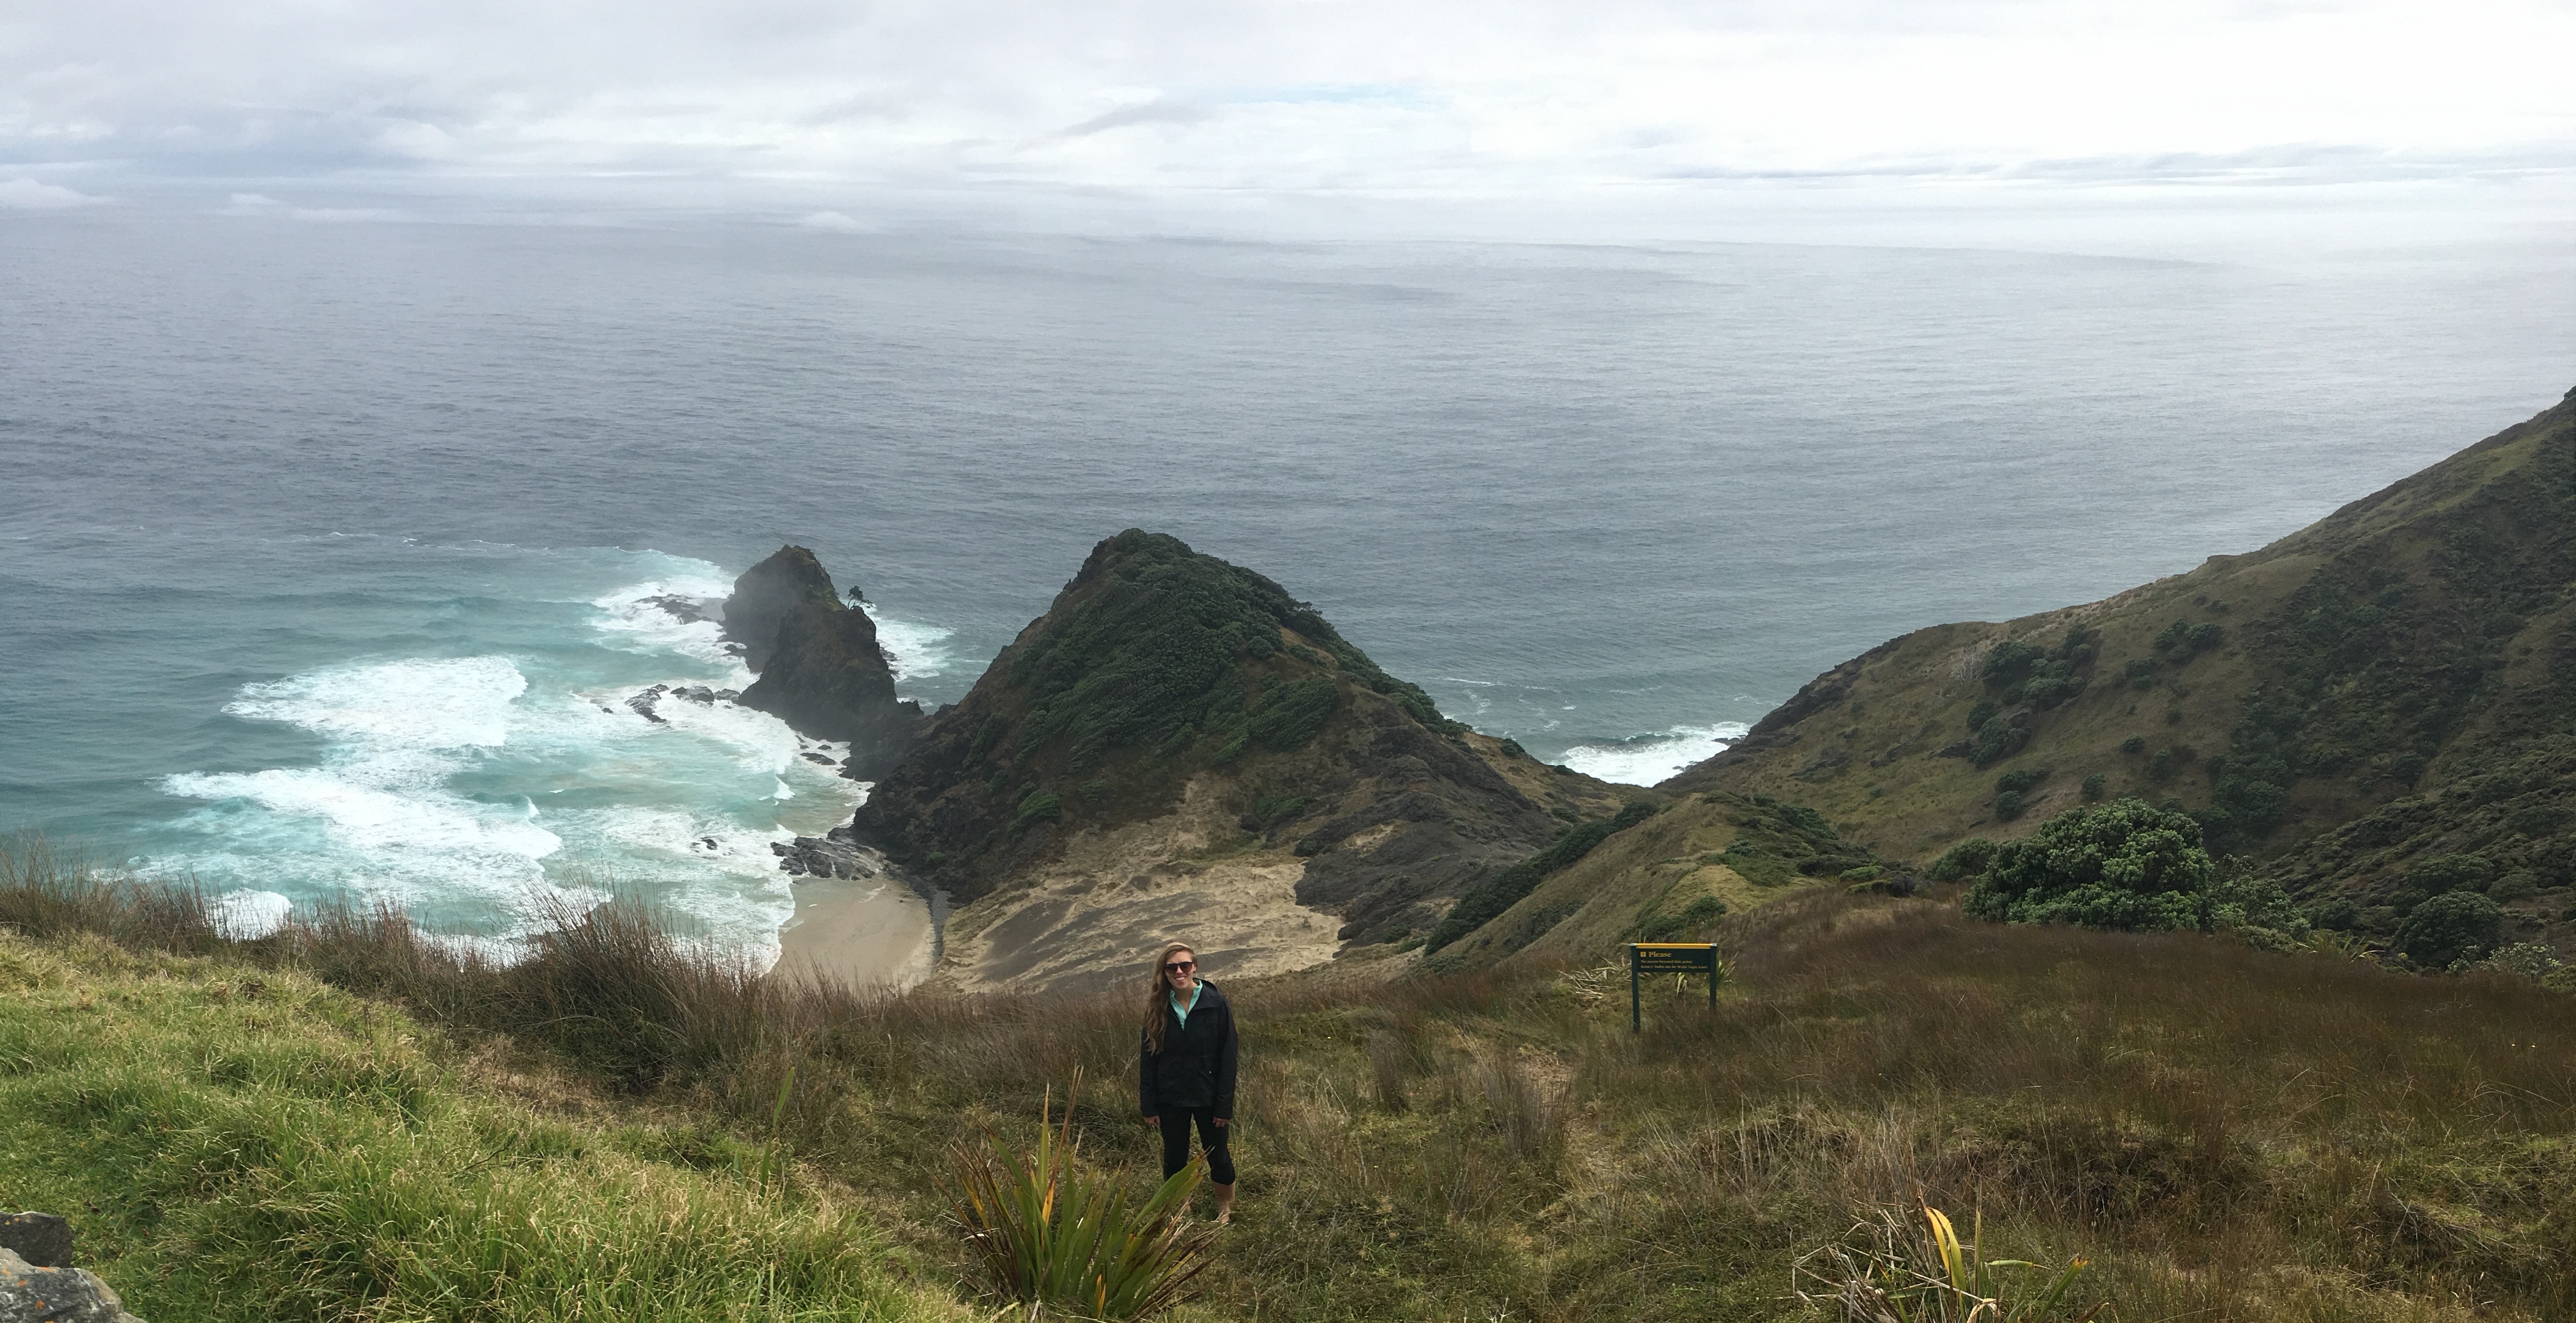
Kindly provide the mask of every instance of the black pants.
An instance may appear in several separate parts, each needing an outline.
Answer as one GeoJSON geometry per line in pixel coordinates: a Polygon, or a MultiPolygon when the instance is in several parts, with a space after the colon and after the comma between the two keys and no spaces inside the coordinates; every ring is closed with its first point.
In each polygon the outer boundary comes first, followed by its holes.
{"type": "Polygon", "coordinates": [[[1159,1121],[1163,1142],[1163,1171],[1166,1179],[1180,1171],[1189,1161],[1190,1129],[1194,1118],[1209,1163],[1210,1179],[1216,1184],[1231,1185],[1237,1176],[1227,1146],[1228,1129],[1216,1126],[1213,1108],[1186,1109],[1166,1106],[1160,1109],[1159,1121]]]}

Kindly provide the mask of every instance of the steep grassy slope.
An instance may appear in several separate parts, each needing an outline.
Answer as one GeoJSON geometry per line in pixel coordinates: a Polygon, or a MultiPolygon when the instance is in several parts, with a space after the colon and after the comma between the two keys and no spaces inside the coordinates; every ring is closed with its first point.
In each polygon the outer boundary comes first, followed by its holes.
{"type": "Polygon", "coordinates": [[[1281,968],[1329,957],[1342,944],[1430,926],[1456,894],[1547,844],[1567,822],[1614,812],[1622,799],[1606,784],[1544,766],[1441,717],[1420,689],[1392,677],[1274,582],[1167,537],[1131,530],[1100,543],[1054,604],[998,657],[963,702],[937,713],[912,755],[879,786],[852,824],[857,835],[971,904],[949,933],[952,962],[968,978],[1030,986],[1072,986],[1127,978],[1126,962],[1167,935],[1181,935],[1243,958],[1265,950],[1281,968]]]}
{"type": "Polygon", "coordinates": [[[324,986],[308,976],[226,960],[129,953],[91,935],[42,944],[0,930],[0,1207],[67,1213],[81,1235],[82,1255],[144,1319],[226,1321],[401,1319],[422,1321],[804,1319],[918,1321],[974,1318],[941,1286],[905,1285],[887,1266],[890,1246],[848,1204],[820,1195],[808,1180],[763,1199],[752,1185],[760,1150],[693,1120],[649,1122],[548,1073],[512,1069],[509,1052],[473,1057],[448,1047],[397,1009],[324,986]]]}
{"type": "Polygon", "coordinates": [[[2557,918],[2576,870],[2576,805],[2544,752],[2576,732],[2576,394],[2560,405],[2253,554],[2215,557],[2198,569],[2096,602],[2006,622],[1941,625],[1898,638],[1817,678],[1731,749],[1663,787],[1759,792],[1814,805],[1845,832],[1892,856],[1921,861],[1967,835],[2012,836],[2094,793],[2177,801],[2202,820],[2216,848],[2258,857],[2320,904],[2340,894],[2384,911],[2393,878],[2419,856],[2482,850],[2497,877],[2521,872],[2520,937],[2576,947],[2576,934],[2557,918]],[[2386,811],[2399,814],[2354,836],[2337,830],[2386,811]]]}
{"type": "Polygon", "coordinates": [[[1711,793],[1686,797],[1608,837],[1577,861],[1545,877],[1506,909],[1433,958],[1435,968],[1471,969],[1509,958],[1541,968],[1618,961],[1623,942],[1701,940],[1723,915],[1743,915],[1776,900],[1800,894],[1819,882],[1851,887],[1881,880],[1887,871],[1866,849],[1838,837],[1814,811],[1762,797],[1711,793]]]}

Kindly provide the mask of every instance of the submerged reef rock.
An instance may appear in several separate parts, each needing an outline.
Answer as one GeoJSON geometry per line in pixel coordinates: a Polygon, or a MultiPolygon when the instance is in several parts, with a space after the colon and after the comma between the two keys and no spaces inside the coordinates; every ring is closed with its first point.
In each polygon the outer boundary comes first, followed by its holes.
{"type": "Polygon", "coordinates": [[[1077,988],[1126,979],[1132,954],[1180,927],[1236,976],[1317,963],[1346,945],[1428,928],[1467,889],[1552,841],[1570,820],[1616,813],[1623,795],[1609,785],[1534,763],[1442,716],[1420,688],[1391,676],[1279,584],[1166,536],[1131,529],[1100,543],[1048,610],[1000,653],[966,698],[932,718],[911,755],[878,785],[853,822],[857,837],[979,910],[961,914],[947,944],[956,978],[965,984],[1077,988]]]}
{"type": "Polygon", "coordinates": [[[724,608],[725,636],[742,647],[746,664],[760,675],[736,700],[742,705],[778,716],[803,735],[851,743],[847,775],[873,781],[893,767],[910,747],[922,724],[920,705],[896,698],[892,672],[878,643],[876,627],[865,612],[841,603],[829,576],[811,551],[791,544],[740,575],[724,608]]]}

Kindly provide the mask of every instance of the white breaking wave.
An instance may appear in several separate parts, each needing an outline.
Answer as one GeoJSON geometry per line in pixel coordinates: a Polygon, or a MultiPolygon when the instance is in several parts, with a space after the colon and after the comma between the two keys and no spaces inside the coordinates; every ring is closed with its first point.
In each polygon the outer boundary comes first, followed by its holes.
{"type": "Polygon", "coordinates": [[[956,660],[946,645],[955,632],[944,627],[907,621],[887,615],[872,604],[861,604],[877,627],[879,643],[895,680],[899,683],[941,674],[956,660]]]}
{"type": "Polygon", "coordinates": [[[668,610],[659,599],[672,598],[718,608],[731,591],[731,583],[709,564],[702,573],[689,572],[632,584],[591,601],[604,615],[593,623],[603,632],[623,640],[629,650],[675,653],[721,669],[727,676],[719,682],[723,687],[742,688],[754,677],[727,649],[715,619],[688,621],[668,610]]]}
{"type": "Polygon", "coordinates": [[[1607,745],[1582,745],[1566,749],[1560,761],[1565,765],[1601,780],[1628,785],[1651,786],[1719,752],[1750,729],[1744,723],[1726,722],[1704,727],[1684,726],[1607,745]]]}
{"type": "MultiPolygon", "coordinates": [[[[155,866],[205,880],[221,930],[242,937],[273,931],[297,906],[343,895],[398,904],[439,938],[497,959],[515,959],[531,926],[629,891],[689,922],[708,938],[759,963],[775,959],[778,927],[793,915],[794,896],[772,846],[846,822],[865,788],[837,774],[848,745],[803,738],[775,717],[728,702],[681,699],[671,689],[742,689],[751,678],[708,620],[687,621],[654,600],[674,597],[693,610],[720,602],[730,583],[709,564],[656,556],[646,578],[600,596],[522,597],[520,602],[560,602],[573,613],[554,637],[517,632],[492,655],[351,662],[244,686],[224,710],[233,717],[306,731],[322,746],[309,765],[172,773],[156,783],[164,792],[198,802],[175,824],[200,836],[202,846],[156,858],[155,866]],[[629,702],[658,683],[665,687],[649,718],[629,702]]],[[[883,626],[915,674],[944,665],[946,630],[894,621],[883,626]]]]}
{"type": "Polygon", "coordinates": [[[326,735],[395,747],[442,749],[501,745],[507,738],[510,705],[527,691],[527,683],[511,660],[504,657],[409,660],[308,673],[273,682],[248,684],[224,710],[232,716],[289,723],[326,735]]]}
{"type": "Polygon", "coordinates": [[[278,892],[245,888],[229,892],[215,898],[208,906],[208,918],[218,934],[232,940],[255,940],[275,932],[284,922],[292,908],[289,898],[278,892]]]}
{"type": "MultiPolygon", "coordinates": [[[[319,832],[334,881],[355,891],[412,904],[466,894],[497,901],[545,887],[541,860],[562,847],[561,838],[536,823],[537,811],[524,799],[495,803],[455,794],[445,783],[510,741],[515,707],[529,685],[508,657],[405,660],[322,670],[246,687],[226,711],[238,717],[291,724],[330,740],[322,765],[235,773],[177,773],[159,783],[166,793],[229,807],[219,822],[225,836],[271,857],[274,869],[296,854],[311,868],[311,836],[319,832]],[[245,806],[266,814],[244,819],[245,806]]],[[[268,910],[234,908],[244,923],[268,910]]]]}

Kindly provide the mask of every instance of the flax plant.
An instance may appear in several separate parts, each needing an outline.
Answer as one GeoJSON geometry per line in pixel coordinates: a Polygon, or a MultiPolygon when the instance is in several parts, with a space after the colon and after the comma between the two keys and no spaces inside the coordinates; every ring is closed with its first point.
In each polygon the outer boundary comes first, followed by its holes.
{"type": "Polygon", "coordinates": [[[999,1291],[1024,1305],[1032,1321],[1050,1308],[1079,1317],[1113,1321],[1145,1317],[1179,1303],[1192,1293],[1191,1281],[1208,1263],[1216,1228],[1188,1225],[1183,1216],[1187,1201],[1204,1176],[1204,1159],[1198,1159],[1168,1179],[1141,1205],[1129,1208],[1121,1171],[1103,1175],[1081,1165],[1071,1119],[1081,1074],[1076,1071],[1062,1122],[1051,1125],[1052,1089],[1046,1090],[1035,1146],[1024,1151],[992,1133],[951,1150],[957,1190],[956,1208],[976,1259],[999,1291]]]}
{"type": "Polygon", "coordinates": [[[1922,1205],[1920,1227],[1896,1209],[1879,1209],[1873,1219],[1858,1223],[1844,1239],[1801,1255],[1792,1268],[1797,1299],[1841,1323],[2047,1323],[2052,1320],[2086,1323],[2104,1311],[2107,1301],[2073,1313],[2068,1296],[2088,1262],[2079,1256],[2028,1290],[2017,1280],[2023,1271],[2046,1273],[2045,1265],[2026,1260],[1987,1258],[1983,1249],[1981,1214],[1964,1241],[1944,1211],[1922,1205]]]}

